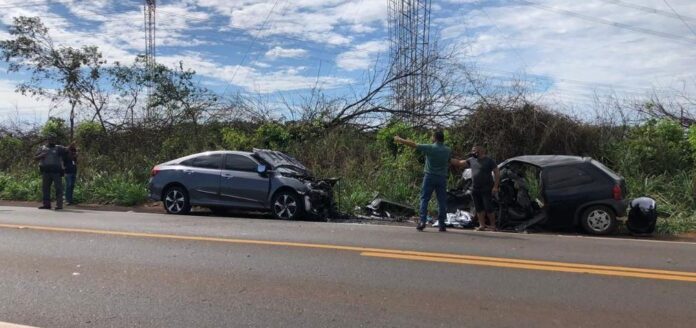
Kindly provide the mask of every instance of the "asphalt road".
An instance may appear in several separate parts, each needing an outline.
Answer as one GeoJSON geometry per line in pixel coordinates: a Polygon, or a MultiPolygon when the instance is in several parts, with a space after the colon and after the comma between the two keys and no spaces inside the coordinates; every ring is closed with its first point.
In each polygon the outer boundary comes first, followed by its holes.
{"type": "Polygon", "coordinates": [[[419,233],[414,228],[365,225],[275,221],[269,220],[67,210],[59,212],[17,207],[0,207],[0,322],[42,327],[654,327],[693,327],[696,320],[696,244],[571,236],[533,235],[452,230],[441,234],[432,229],[419,233]]]}

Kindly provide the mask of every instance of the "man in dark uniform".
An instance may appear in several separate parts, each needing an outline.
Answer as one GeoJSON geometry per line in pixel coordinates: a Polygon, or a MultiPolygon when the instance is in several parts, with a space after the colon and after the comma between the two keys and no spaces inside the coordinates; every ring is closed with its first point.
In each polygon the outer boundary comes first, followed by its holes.
{"type": "Polygon", "coordinates": [[[39,161],[39,166],[42,177],[42,183],[43,205],[38,209],[51,209],[51,200],[50,193],[52,184],[54,185],[56,197],[56,210],[61,210],[63,203],[63,185],[62,180],[64,159],[67,157],[67,148],[56,144],[56,135],[49,132],[46,136],[47,144],[41,147],[35,157],[35,160],[39,161]]]}
{"type": "Polygon", "coordinates": [[[497,230],[496,225],[496,219],[491,198],[499,192],[500,172],[494,160],[488,157],[485,148],[478,146],[474,146],[471,153],[471,157],[465,160],[459,160],[453,159],[452,164],[459,167],[470,168],[472,172],[472,196],[476,210],[479,223],[477,230],[497,230]],[[490,221],[490,225],[486,225],[486,217],[490,221]]]}

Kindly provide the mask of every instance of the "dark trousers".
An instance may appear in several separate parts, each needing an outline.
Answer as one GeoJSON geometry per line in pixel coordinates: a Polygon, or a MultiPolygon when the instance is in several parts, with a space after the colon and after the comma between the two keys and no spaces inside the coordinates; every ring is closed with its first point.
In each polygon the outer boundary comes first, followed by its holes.
{"type": "Polygon", "coordinates": [[[434,191],[436,194],[438,205],[438,227],[444,227],[446,217],[447,203],[447,177],[435,175],[427,174],[424,177],[421,194],[420,211],[420,222],[425,223],[427,219],[428,204],[434,191]]]}
{"type": "Polygon", "coordinates": [[[73,203],[73,193],[75,186],[76,178],[76,174],[74,173],[66,173],[65,176],[65,198],[68,203],[73,203]]]}
{"type": "Polygon", "coordinates": [[[55,189],[56,203],[56,207],[62,207],[63,201],[63,185],[62,178],[60,173],[42,173],[42,185],[43,201],[43,205],[49,207],[51,206],[51,185],[53,185],[55,189]]]}

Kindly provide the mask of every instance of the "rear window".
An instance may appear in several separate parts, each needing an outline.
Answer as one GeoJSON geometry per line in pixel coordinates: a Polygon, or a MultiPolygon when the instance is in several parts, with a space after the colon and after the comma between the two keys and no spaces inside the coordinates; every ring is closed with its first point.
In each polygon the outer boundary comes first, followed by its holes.
{"type": "Polygon", "coordinates": [[[180,165],[192,167],[212,169],[220,169],[221,164],[222,160],[222,154],[213,154],[211,155],[205,155],[192,158],[184,161],[180,163],[180,165]]]}
{"type": "Polygon", "coordinates": [[[600,162],[595,160],[591,160],[592,164],[597,167],[606,174],[610,176],[612,179],[617,180],[621,180],[621,177],[616,173],[610,169],[600,162]]]}
{"type": "Polygon", "coordinates": [[[555,167],[547,169],[546,176],[546,181],[547,189],[555,189],[566,188],[591,183],[593,179],[590,174],[580,168],[571,166],[566,166],[564,167],[555,167]]]}

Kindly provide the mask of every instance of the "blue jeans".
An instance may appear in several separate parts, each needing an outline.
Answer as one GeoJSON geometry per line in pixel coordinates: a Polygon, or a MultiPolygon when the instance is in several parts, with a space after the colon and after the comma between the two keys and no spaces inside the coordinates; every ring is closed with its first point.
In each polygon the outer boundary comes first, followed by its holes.
{"type": "Polygon", "coordinates": [[[65,198],[68,203],[73,203],[73,193],[75,185],[76,179],[76,174],[72,173],[72,174],[65,173],[65,198]]]}
{"type": "Polygon", "coordinates": [[[431,198],[433,191],[435,191],[438,203],[438,221],[439,227],[444,227],[446,217],[447,203],[447,194],[446,190],[447,184],[447,177],[445,176],[426,174],[423,180],[420,208],[420,222],[425,223],[427,219],[428,204],[431,198]]]}

